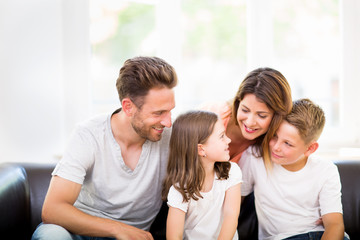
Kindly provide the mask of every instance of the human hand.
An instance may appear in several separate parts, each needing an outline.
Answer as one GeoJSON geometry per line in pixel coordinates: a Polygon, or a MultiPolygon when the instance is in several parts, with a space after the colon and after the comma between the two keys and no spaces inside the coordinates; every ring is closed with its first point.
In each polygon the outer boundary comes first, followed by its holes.
{"type": "Polygon", "coordinates": [[[116,237],[117,240],[154,240],[150,232],[145,231],[141,229],[129,225],[123,224],[122,223],[120,229],[119,227],[119,232],[116,237]]]}
{"type": "Polygon", "coordinates": [[[323,225],[323,221],[321,217],[314,223],[317,225],[323,225]]]}

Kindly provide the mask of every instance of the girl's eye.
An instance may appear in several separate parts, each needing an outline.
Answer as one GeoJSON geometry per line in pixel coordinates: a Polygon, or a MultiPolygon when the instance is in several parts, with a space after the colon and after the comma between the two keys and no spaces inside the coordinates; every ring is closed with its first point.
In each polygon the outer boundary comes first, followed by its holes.
{"type": "Polygon", "coordinates": [[[288,142],[286,142],[284,143],[290,147],[294,146],[288,142]]]}
{"type": "Polygon", "coordinates": [[[242,107],[242,112],[246,112],[244,113],[250,112],[246,109],[243,109],[242,107]]]}

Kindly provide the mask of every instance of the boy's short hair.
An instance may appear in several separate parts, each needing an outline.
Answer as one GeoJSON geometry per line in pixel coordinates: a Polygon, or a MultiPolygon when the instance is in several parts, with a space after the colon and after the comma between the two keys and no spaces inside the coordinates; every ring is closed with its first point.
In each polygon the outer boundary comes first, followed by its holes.
{"type": "Polygon", "coordinates": [[[136,57],[126,60],[123,66],[120,70],[119,76],[117,80],[116,85],[119,96],[120,102],[125,98],[130,98],[140,110],[144,102],[144,98],[148,93],[150,89],[157,88],[161,88],[166,87],[171,89],[177,85],[177,75],[174,68],[164,60],[160,58],[156,57],[151,57],[139,56],[141,57],[136,57]]]}
{"type": "Polygon", "coordinates": [[[317,141],[321,134],[325,124],[325,116],[324,112],[321,107],[317,105],[308,99],[300,99],[293,102],[292,112],[286,116],[285,120],[290,124],[297,128],[299,132],[300,136],[306,145],[312,141],[317,141]]]}

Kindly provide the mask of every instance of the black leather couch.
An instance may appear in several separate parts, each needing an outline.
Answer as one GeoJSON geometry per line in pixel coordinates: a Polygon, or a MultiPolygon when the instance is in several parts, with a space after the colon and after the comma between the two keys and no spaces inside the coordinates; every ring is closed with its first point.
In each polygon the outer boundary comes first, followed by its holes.
{"type": "MultiPolygon", "coordinates": [[[[44,198],[46,194],[54,164],[16,163],[0,163],[0,237],[8,236],[12,239],[25,240],[29,240],[33,232],[41,221],[41,210],[44,198]]],[[[360,160],[352,161],[339,161],[335,162],[339,169],[342,185],[344,219],[346,232],[349,234],[351,239],[360,239],[360,160]]],[[[244,199],[239,219],[238,231],[240,239],[244,240],[251,239],[257,239],[257,220],[255,212],[253,194],[244,199]]],[[[150,230],[155,239],[165,239],[165,224],[167,213],[167,207],[165,203],[154,222],[150,230]]]]}

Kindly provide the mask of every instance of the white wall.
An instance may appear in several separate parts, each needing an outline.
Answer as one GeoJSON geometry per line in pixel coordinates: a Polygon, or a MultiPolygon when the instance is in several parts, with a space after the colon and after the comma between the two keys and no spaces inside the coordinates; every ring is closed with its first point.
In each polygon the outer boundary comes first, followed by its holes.
{"type": "Polygon", "coordinates": [[[83,85],[87,83],[86,70],[89,48],[87,32],[88,18],[88,4],[86,0],[71,1],[67,0],[0,0],[0,149],[1,155],[0,162],[13,161],[28,161],[47,162],[56,160],[56,155],[61,153],[65,141],[76,122],[88,115],[88,104],[82,104],[88,100],[88,87],[73,92],[67,83],[71,82],[83,85]],[[78,21],[82,22],[80,27],[78,21]],[[73,112],[68,110],[74,108],[73,112]],[[64,111],[70,113],[65,115],[64,111]]]}

